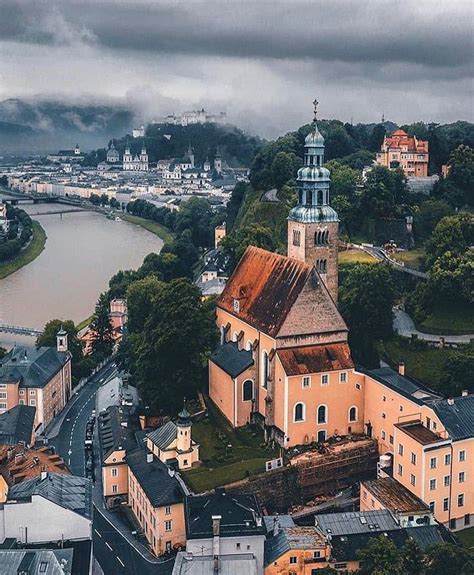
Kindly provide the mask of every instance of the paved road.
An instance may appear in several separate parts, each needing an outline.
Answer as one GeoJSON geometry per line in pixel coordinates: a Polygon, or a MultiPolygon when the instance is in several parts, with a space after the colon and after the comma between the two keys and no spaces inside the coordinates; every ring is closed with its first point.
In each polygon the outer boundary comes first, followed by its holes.
{"type": "Polygon", "coordinates": [[[383,248],[376,246],[368,246],[364,245],[361,249],[362,249],[373,256],[377,259],[389,263],[393,267],[408,274],[425,279],[429,276],[424,272],[407,267],[395,261],[388,257],[383,248]]]}
{"type": "Polygon", "coordinates": [[[114,363],[111,363],[98,372],[78,393],[78,397],[70,407],[61,425],[60,430],[57,436],[49,441],[55,446],[56,450],[66,462],[74,475],[83,476],[85,475],[84,443],[85,437],[86,424],[95,406],[95,397],[97,390],[101,384],[116,373],[116,367],[114,363]]]}
{"type": "Polygon", "coordinates": [[[151,563],[144,559],[136,549],[127,542],[125,538],[94,508],[93,527],[93,544],[94,554],[101,566],[105,575],[120,575],[124,574],[133,575],[167,575],[171,574],[174,563],[174,557],[161,563],[151,563]]]}
{"type": "Polygon", "coordinates": [[[444,335],[430,334],[418,331],[411,317],[404,311],[397,308],[393,308],[394,317],[393,326],[395,331],[402,337],[410,337],[415,333],[418,337],[418,338],[426,341],[441,342],[442,337],[446,343],[453,343],[466,344],[470,343],[471,339],[474,339],[474,334],[456,335],[444,335]]]}

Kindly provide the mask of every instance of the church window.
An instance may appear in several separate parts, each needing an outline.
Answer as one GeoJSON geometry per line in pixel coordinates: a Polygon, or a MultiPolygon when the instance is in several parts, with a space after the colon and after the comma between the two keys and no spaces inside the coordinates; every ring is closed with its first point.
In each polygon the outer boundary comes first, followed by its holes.
{"type": "Polygon", "coordinates": [[[253,398],[253,381],[251,380],[247,380],[243,382],[243,401],[251,401],[253,398]]]}
{"type": "Polygon", "coordinates": [[[323,194],[322,190],[318,190],[317,193],[317,203],[318,205],[322,205],[323,203],[323,194]]]}
{"type": "Polygon", "coordinates": [[[262,369],[261,373],[262,377],[262,387],[266,389],[267,389],[268,385],[269,369],[269,363],[268,354],[265,350],[262,355],[262,369]]]}
{"type": "Polygon", "coordinates": [[[319,424],[323,424],[327,423],[327,406],[325,405],[321,405],[318,407],[317,414],[317,423],[319,424]]]}
{"type": "Polygon", "coordinates": [[[302,403],[296,403],[294,407],[294,422],[299,422],[304,421],[305,417],[305,405],[302,403]]]}
{"type": "Polygon", "coordinates": [[[357,420],[357,407],[354,406],[349,409],[349,421],[352,422],[356,422],[357,420]]]}
{"type": "Polygon", "coordinates": [[[297,230],[293,230],[293,245],[298,246],[300,246],[301,236],[301,231],[297,230]]]}

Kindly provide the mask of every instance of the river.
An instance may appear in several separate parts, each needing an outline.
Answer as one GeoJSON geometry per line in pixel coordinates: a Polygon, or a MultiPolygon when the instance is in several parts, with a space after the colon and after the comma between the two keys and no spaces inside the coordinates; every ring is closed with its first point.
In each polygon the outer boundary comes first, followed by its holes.
{"type": "MultiPolygon", "coordinates": [[[[46,248],[37,259],[0,281],[0,323],[38,328],[42,328],[47,321],[54,318],[71,319],[78,323],[91,315],[100,293],[107,289],[109,278],[119,270],[138,268],[147,254],[160,251],[163,243],[157,236],[138,226],[123,221],[116,222],[94,212],[80,211],[61,215],[43,215],[37,218],[47,234],[46,248]]],[[[0,346],[9,348],[14,342],[32,344],[32,339],[0,332],[0,346]]],[[[30,214],[58,209],[61,205],[49,204],[29,205],[19,206],[30,214]]]]}

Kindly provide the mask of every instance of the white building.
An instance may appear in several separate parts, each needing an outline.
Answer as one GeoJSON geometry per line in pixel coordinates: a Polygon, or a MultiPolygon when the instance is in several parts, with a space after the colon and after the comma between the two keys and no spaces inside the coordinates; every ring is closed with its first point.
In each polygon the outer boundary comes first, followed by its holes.
{"type": "Polygon", "coordinates": [[[227,120],[226,112],[221,112],[218,114],[208,114],[204,108],[200,110],[185,111],[178,115],[172,114],[164,117],[161,123],[186,126],[194,124],[215,123],[225,124],[227,120]]]}
{"type": "Polygon", "coordinates": [[[9,227],[9,223],[7,217],[7,204],[5,203],[0,203],[0,233],[6,234],[8,231],[9,227]]]}
{"type": "Polygon", "coordinates": [[[130,148],[127,144],[123,157],[123,171],[149,171],[149,163],[148,156],[145,145],[143,145],[140,155],[135,155],[134,157],[131,153],[130,148]]]}
{"type": "Polygon", "coordinates": [[[7,538],[17,538],[21,543],[36,544],[55,542],[63,540],[76,541],[92,539],[92,485],[90,480],[86,478],[60,474],[42,472],[41,475],[14,485],[9,490],[6,503],[0,506],[0,543],[7,538]]]}
{"type": "Polygon", "coordinates": [[[108,163],[114,164],[119,162],[120,158],[119,153],[115,148],[113,141],[107,150],[107,154],[106,158],[108,163]]]}
{"type": "Polygon", "coordinates": [[[143,138],[145,135],[145,128],[143,125],[141,126],[132,130],[132,134],[133,138],[143,138]]]}

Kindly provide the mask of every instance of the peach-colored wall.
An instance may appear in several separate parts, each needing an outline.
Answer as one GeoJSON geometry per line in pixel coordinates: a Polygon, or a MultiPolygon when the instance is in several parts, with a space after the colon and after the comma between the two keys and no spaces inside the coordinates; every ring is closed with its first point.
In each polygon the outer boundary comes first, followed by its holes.
{"type": "Polygon", "coordinates": [[[118,450],[111,453],[103,463],[102,468],[103,494],[104,496],[124,495],[128,493],[128,466],[125,462],[126,450],[118,450]],[[114,491],[114,485],[116,486],[114,491]]]}
{"type": "Polygon", "coordinates": [[[6,406],[0,408],[0,414],[14,407],[18,404],[19,397],[18,395],[19,391],[18,386],[19,388],[18,382],[13,383],[3,384],[0,385],[0,404],[6,406]]]}
{"type": "Polygon", "coordinates": [[[330,552],[330,547],[316,548],[304,549],[291,549],[281,556],[274,562],[266,566],[264,571],[265,575],[288,575],[288,573],[293,573],[296,575],[311,575],[313,569],[321,569],[330,566],[328,562],[323,560],[329,558],[330,552]],[[315,551],[319,552],[320,556],[317,560],[314,555],[315,551]],[[296,557],[296,562],[290,562],[290,557],[296,557]]]}
{"type": "Polygon", "coordinates": [[[147,539],[155,555],[162,555],[166,550],[168,542],[172,547],[176,545],[180,545],[184,547],[186,542],[186,536],[184,512],[184,504],[182,503],[172,505],[168,507],[162,507],[156,508],[152,506],[134,475],[129,468],[129,504],[132,509],[135,516],[143,529],[147,539]],[[166,530],[166,522],[171,521],[171,530],[166,530]]]}
{"type": "Polygon", "coordinates": [[[365,383],[364,400],[364,415],[366,423],[370,422],[372,426],[372,436],[378,440],[380,453],[393,453],[394,447],[395,424],[401,421],[415,420],[419,418],[421,407],[416,403],[408,399],[372,378],[371,377],[360,374],[359,378],[364,378],[365,383]]]}
{"type": "Polygon", "coordinates": [[[287,430],[287,446],[317,441],[318,431],[325,431],[328,438],[335,435],[347,435],[351,427],[350,433],[362,433],[364,429],[364,396],[363,389],[356,388],[356,383],[360,383],[360,377],[351,370],[324,372],[328,377],[328,384],[322,385],[322,373],[310,374],[310,388],[303,388],[303,376],[293,376],[287,378],[287,393],[288,397],[286,418],[288,423],[287,430]],[[295,405],[302,402],[305,407],[305,419],[301,422],[294,422],[295,405]],[[317,418],[318,406],[326,406],[326,423],[319,424],[317,418]],[[355,406],[357,415],[356,421],[349,422],[349,409],[355,406]],[[346,373],[347,383],[341,383],[340,373],[346,373]]]}

